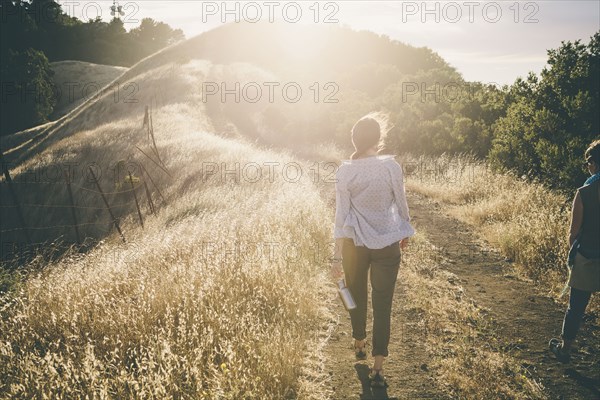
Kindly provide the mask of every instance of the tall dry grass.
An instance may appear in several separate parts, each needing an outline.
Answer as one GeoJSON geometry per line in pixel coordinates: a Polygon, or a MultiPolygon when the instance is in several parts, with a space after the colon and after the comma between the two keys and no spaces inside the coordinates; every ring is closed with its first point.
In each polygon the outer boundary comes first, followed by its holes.
{"type": "MultiPolygon", "coordinates": [[[[36,145],[23,152],[18,151],[16,175],[31,169],[51,170],[56,163],[97,164],[106,172],[121,162],[144,162],[166,197],[158,215],[146,218],[144,230],[138,229],[134,205],[121,211],[127,245],[113,234],[87,254],[70,253],[49,265],[32,264],[29,276],[13,285],[13,290],[0,299],[0,397],[34,398],[108,398],[283,399],[287,398],[320,399],[330,396],[321,355],[330,323],[326,305],[330,298],[322,261],[328,254],[331,231],[332,210],[307,172],[312,168],[303,164],[304,175],[297,183],[284,179],[281,166],[296,160],[290,155],[215,136],[201,99],[201,83],[215,71],[211,63],[199,60],[175,62],[165,52],[141,62],[122,76],[120,83],[133,81],[139,86],[138,103],[115,103],[111,91],[77,108],[36,145]],[[219,174],[207,176],[204,161],[235,169],[235,164],[279,162],[273,181],[267,179],[234,181],[219,174]],[[141,124],[144,106],[154,104],[154,124],[159,151],[172,175],[168,177],[141,156],[134,145],[147,146],[141,124]]],[[[428,260],[407,258],[407,279],[414,281],[411,301],[423,312],[431,334],[427,340],[441,370],[439,385],[451,385],[462,397],[485,398],[497,387],[478,384],[484,378],[512,370],[510,377],[496,380],[507,394],[526,393],[536,397],[536,383],[521,379],[508,358],[479,346],[473,354],[468,347],[450,344],[462,335],[462,321],[480,317],[444,272],[428,260]]],[[[437,182],[424,181],[415,186],[409,180],[407,189],[435,193],[465,210],[475,203],[483,208],[478,214],[490,235],[516,222],[510,215],[510,196],[494,205],[495,185],[468,185],[453,192],[457,197],[466,187],[467,198],[450,198],[452,189],[439,189],[437,182]],[[486,218],[494,209],[498,212],[494,220],[486,218]]],[[[33,183],[23,195],[23,202],[67,203],[65,185],[44,186],[33,183]]],[[[523,237],[531,241],[531,251],[518,251],[522,261],[535,258],[539,237],[526,238],[527,224],[520,223],[519,249],[525,249],[523,237]]],[[[38,209],[27,214],[44,226],[70,217],[38,209]]],[[[77,200],[88,207],[103,206],[97,194],[76,192],[77,200]]],[[[109,222],[102,211],[83,214],[80,220],[109,222]]],[[[118,184],[107,174],[101,183],[108,191],[118,184]]],[[[90,187],[84,175],[78,174],[73,184],[90,187]]],[[[103,237],[106,231],[83,230],[84,235],[103,237]]]]}
{"type": "MultiPolygon", "coordinates": [[[[283,173],[282,167],[296,161],[292,156],[206,133],[201,112],[188,104],[166,104],[153,114],[158,146],[172,177],[148,167],[167,199],[156,216],[146,216],[145,229],[139,229],[134,207],[122,216],[127,245],[114,233],[86,255],[73,252],[47,266],[33,268],[28,277],[0,299],[0,398],[168,398],[221,399],[322,399],[328,397],[327,375],[323,370],[321,351],[331,322],[327,309],[330,291],[322,260],[329,255],[330,225],[322,223],[332,217],[313,180],[307,175],[308,166],[301,166],[304,173],[298,181],[283,173]],[[261,166],[263,177],[255,182],[238,173],[220,175],[220,168],[236,169],[236,163],[242,167],[250,163],[261,166]],[[206,174],[206,162],[220,166],[218,174],[206,174]],[[278,163],[272,174],[267,163],[278,163]]],[[[16,171],[25,171],[30,164],[42,169],[57,162],[95,162],[105,170],[121,160],[131,160],[135,144],[146,140],[132,117],[86,130],[57,141],[16,171]]],[[[64,186],[45,193],[47,198],[64,200],[64,186]]],[[[111,185],[109,177],[101,183],[111,185]]]]}
{"type": "MultiPolygon", "coordinates": [[[[405,166],[410,173],[406,183],[408,189],[428,196],[445,203],[453,216],[476,227],[486,240],[496,247],[509,259],[514,262],[518,272],[523,276],[534,281],[558,299],[567,278],[566,258],[568,251],[568,230],[570,222],[570,209],[572,199],[551,190],[541,184],[529,181],[511,174],[492,171],[485,163],[468,156],[442,156],[437,158],[409,158],[405,166]]],[[[598,309],[600,305],[599,299],[593,299],[590,305],[590,310],[598,309]]]]}
{"type": "Polygon", "coordinates": [[[72,255],[28,279],[25,285],[13,296],[2,299],[0,391],[9,396],[52,398],[60,397],[179,398],[322,398],[326,393],[320,382],[305,371],[319,368],[320,331],[326,322],[323,272],[315,253],[315,244],[325,244],[328,234],[319,222],[325,217],[323,204],[305,183],[296,185],[279,182],[271,186],[251,185],[207,188],[203,193],[189,194],[147,223],[146,230],[129,238],[129,246],[111,240],[85,256],[72,255]]]}

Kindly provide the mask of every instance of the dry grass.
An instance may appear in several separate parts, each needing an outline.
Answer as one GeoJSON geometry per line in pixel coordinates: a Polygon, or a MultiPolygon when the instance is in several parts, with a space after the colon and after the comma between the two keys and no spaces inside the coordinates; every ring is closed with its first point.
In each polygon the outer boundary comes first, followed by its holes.
{"type": "MultiPolygon", "coordinates": [[[[90,105],[57,136],[46,142],[39,153],[14,169],[14,177],[33,169],[43,171],[65,163],[77,164],[74,185],[93,189],[80,170],[93,161],[105,174],[100,181],[106,190],[114,190],[118,183],[109,172],[121,161],[143,162],[167,199],[156,216],[146,216],[145,229],[138,228],[134,204],[120,211],[127,244],[122,244],[115,233],[85,255],[73,252],[47,266],[32,264],[29,276],[0,298],[0,398],[79,398],[322,399],[328,397],[327,376],[323,369],[321,352],[331,320],[326,306],[330,292],[322,260],[329,255],[330,226],[322,223],[332,218],[332,210],[323,202],[318,189],[307,173],[309,165],[303,165],[304,176],[296,182],[285,177],[282,167],[296,161],[291,155],[212,135],[196,90],[189,90],[206,74],[207,63],[189,62],[176,74],[163,76],[170,84],[156,79],[157,71],[138,78],[151,91],[140,93],[140,104],[121,107],[104,98],[90,105]],[[134,144],[148,149],[141,123],[143,106],[155,95],[157,83],[165,87],[155,105],[154,124],[159,150],[172,177],[167,176],[135,150],[134,144]],[[220,170],[253,164],[261,166],[262,178],[252,182],[239,173],[206,176],[206,163],[216,163],[220,170]],[[112,123],[99,124],[108,113],[117,117],[112,123]],[[272,174],[268,162],[277,163],[272,174]]],[[[32,183],[22,192],[23,201],[69,204],[64,183],[49,185],[32,183]]],[[[69,217],[30,208],[26,216],[44,226],[69,217]]],[[[109,222],[105,211],[79,211],[81,222],[109,222]]],[[[78,205],[101,206],[101,199],[95,194],[76,190],[78,205]]],[[[107,233],[83,230],[86,236],[107,233]]]]}
{"type": "MultiPolygon", "coordinates": [[[[0,397],[31,398],[69,398],[324,399],[330,396],[321,355],[329,325],[327,281],[322,261],[330,251],[332,212],[309,175],[310,165],[303,165],[304,176],[297,183],[284,180],[281,167],[296,160],[283,152],[258,149],[251,144],[215,136],[199,92],[203,80],[219,69],[204,61],[166,62],[171,48],[141,62],[122,76],[118,83],[133,81],[138,85],[137,103],[115,103],[109,92],[78,107],[36,144],[12,172],[17,176],[30,170],[51,170],[57,163],[78,165],[74,186],[93,188],[82,173],[88,163],[96,163],[105,174],[100,183],[109,191],[123,182],[109,173],[120,162],[143,162],[167,198],[158,215],[147,218],[144,231],[137,227],[134,204],[121,210],[127,245],[113,234],[86,255],[74,253],[41,268],[34,261],[27,279],[12,285],[14,290],[0,298],[0,397]],[[206,178],[204,161],[231,168],[251,162],[262,166],[263,177],[270,176],[266,162],[278,162],[273,181],[263,178],[256,182],[215,175],[206,178]],[[148,149],[141,125],[144,106],[152,103],[159,151],[172,176],[163,173],[136,150],[135,145],[148,149]]],[[[436,357],[440,385],[462,398],[541,398],[539,387],[521,373],[509,357],[484,346],[485,321],[448,274],[423,255],[407,256],[410,301],[424,316],[431,353],[436,357]]],[[[468,221],[481,223],[486,236],[535,276],[564,275],[551,263],[563,256],[564,229],[554,234],[551,223],[564,228],[566,216],[558,197],[509,177],[495,176],[493,185],[476,174],[477,184],[467,180],[441,185],[434,180],[408,181],[408,189],[435,196],[454,205],[455,213],[468,221]],[[518,213],[517,200],[530,201],[518,213]],[[544,220],[517,216],[542,215],[544,220]]],[[[21,193],[23,203],[68,203],[65,185],[30,184],[21,193]]],[[[68,215],[43,210],[27,210],[27,217],[43,226],[68,220],[68,215]]],[[[78,205],[103,207],[97,194],[77,191],[78,205]]],[[[103,210],[83,212],[81,222],[109,222],[103,210]]],[[[106,230],[82,230],[85,236],[104,237],[106,230]]]]}
{"type": "MultiPolygon", "coordinates": [[[[322,398],[326,393],[321,381],[305,372],[321,366],[306,364],[317,359],[322,339],[319,334],[327,320],[323,299],[325,279],[315,251],[315,245],[326,247],[330,234],[320,221],[329,218],[328,211],[309,179],[292,184],[275,175],[275,181],[234,184],[215,180],[188,190],[156,217],[148,219],[145,231],[133,229],[134,219],[125,224],[129,243],[123,246],[113,237],[84,257],[74,254],[31,276],[17,292],[2,299],[0,361],[1,391],[5,396],[27,397],[133,397],[222,398],[322,398]]],[[[259,163],[261,159],[285,162],[284,157],[206,136],[204,149],[210,153],[211,145],[220,148],[211,160],[231,163],[250,156],[259,163]]],[[[201,175],[190,164],[188,174],[201,175]]]]}
{"type": "MultiPolygon", "coordinates": [[[[532,183],[507,173],[493,172],[483,163],[466,156],[450,157],[443,156],[436,159],[414,159],[406,165],[413,171],[407,182],[407,188],[445,203],[455,217],[476,227],[485,239],[500,250],[508,259],[512,260],[522,276],[531,279],[558,298],[567,278],[566,256],[568,251],[567,233],[570,220],[570,205],[572,200],[554,192],[537,183],[532,183]]],[[[600,304],[598,299],[592,299],[589,310],[599,309],[600,304]]]]}

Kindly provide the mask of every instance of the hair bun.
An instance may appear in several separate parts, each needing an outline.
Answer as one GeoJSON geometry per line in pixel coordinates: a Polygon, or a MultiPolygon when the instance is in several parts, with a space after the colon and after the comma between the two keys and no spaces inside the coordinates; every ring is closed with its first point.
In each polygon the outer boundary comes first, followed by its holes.
{"type": "Polygon", "coordinates": [[[381,136],[381,129],[378,121],[370,117],[363,117],[355,123],[352,129],[352,141],[356,151],[353,153],[352,157],[358,156],[358,154],[363,153],[370,148],[374,147],[379,143],[381,136]]]}

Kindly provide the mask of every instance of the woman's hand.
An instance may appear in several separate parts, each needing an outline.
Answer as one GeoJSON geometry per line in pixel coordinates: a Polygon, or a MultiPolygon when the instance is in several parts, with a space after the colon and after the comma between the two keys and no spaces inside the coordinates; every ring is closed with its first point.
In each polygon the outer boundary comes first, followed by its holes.
{"type": "Polygon", "coordinates": [[[339,279],[343,278],[344,275],[341,261],[337,261],[339,262],[333,262],[331,263],[330,274],[332,279],[337,282],[339,279]]]}
{"type": "Polygon", "coordinates": [[[407,247],[409,242],[409,238],[408,237],[403,239],[400,242],[400,248],[403,250],[407,247]]]}
{"type": "Polygon", "coordinates": [[[334,249],[333,256],[329,261],[331,262],[330,274],[332,278],[336,283],[340,279],[344,277],[342,265],[342,258],[343,250],[344,238],[338,238],[334,239],[335,245],[334,249]]]}

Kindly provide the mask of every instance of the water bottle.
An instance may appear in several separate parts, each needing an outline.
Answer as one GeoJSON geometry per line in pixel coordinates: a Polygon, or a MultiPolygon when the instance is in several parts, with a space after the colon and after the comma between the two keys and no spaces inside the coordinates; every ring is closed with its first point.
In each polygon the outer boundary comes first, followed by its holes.
{"type": "Polygon", "coordinates": [[[349,290],[346,286],[345,284],[345,280],[343,278],[338,281],[338,291],[346,310],[350,311],[356,308],[356,304],[349,290]]]}

